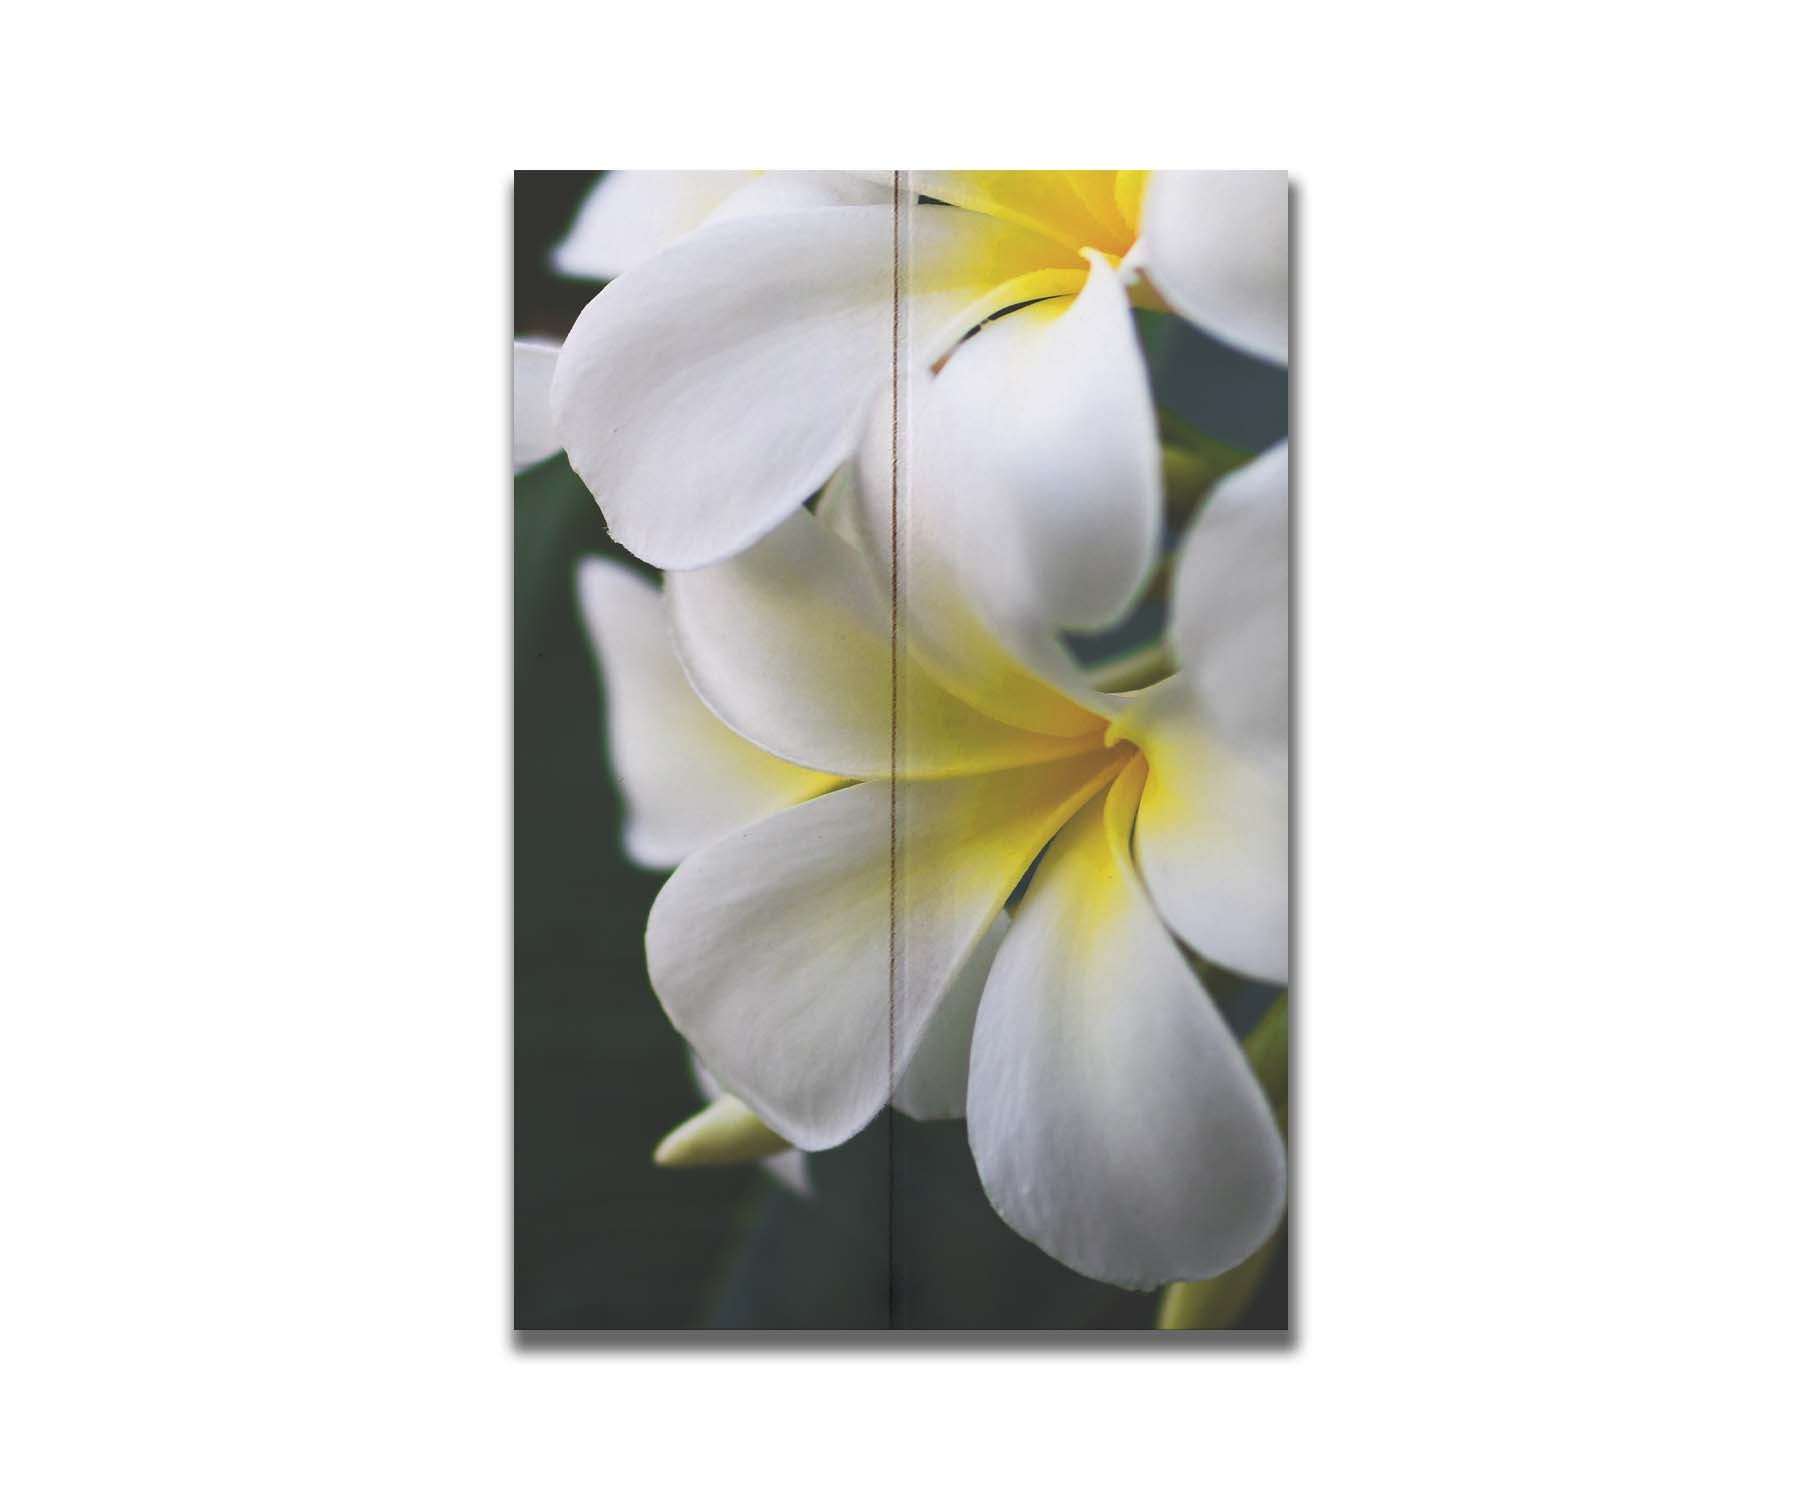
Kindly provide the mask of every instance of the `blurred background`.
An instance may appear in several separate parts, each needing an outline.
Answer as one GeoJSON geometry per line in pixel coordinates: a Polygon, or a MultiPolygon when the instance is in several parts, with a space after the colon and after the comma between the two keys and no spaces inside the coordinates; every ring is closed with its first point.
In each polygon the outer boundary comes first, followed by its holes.
{"type": "MultiPolygon", "coordinates": [[[[602,738],[604,695],[577,618],[572,579],[580,557],[608,555],[655,576],[609,540],[599,508],[560,455],[515,477],[514,1004],[514,1311],[518,1331],[721,1329],[1149,1329],[1157,1299],[1088,1280],[1057,1264],[1003,1226],[985,1202],[960,1123],[921,1124],[888,1113],[845,1146],[809,1157],[812,1193],[802,1198],[755,1166],[671,1173],[650,1164],[656,1141],[702,1105],[682,1044],[663,1016],[644,971],[645,916],[664,875],[627,864],[619,848],[620,809],[602,738]]],[[[1227,350],[1173,317],[1139,316],[1157,399],[1169,421],[1250,454],[1287,435],[1288,374],[1227,350]]],[[[548,257],[600,172],[520,172],[515,177],[514,334],[560,341],[599,285],[554,275],[548,257]]],[[[1284,1240],[1237,1326],[1247,1329],[1287,1328],[1289,1276],[1284,1240]]],[[[1209,973],[1208,981],[1240,1035],[1255,1024],[1273,996],[1264,986],[1209,973]]],[[[1121,630],[1077,648],[1094,657],[1155,636],[1162,607],[1154,598],[1121,630]]]]}

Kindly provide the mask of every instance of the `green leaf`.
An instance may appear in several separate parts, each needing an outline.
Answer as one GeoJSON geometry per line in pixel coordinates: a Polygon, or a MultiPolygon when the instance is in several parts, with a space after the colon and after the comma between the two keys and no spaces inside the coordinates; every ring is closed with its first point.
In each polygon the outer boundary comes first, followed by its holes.
{"type": "Polygon", "coordinates": [[[1166,408],[1158,408],[1157,418],[1161,443],[1166,519],[1171,529],[1180,532],[1215,484],[1222,478],[1249,462],[1254,455],[1203,433],[1166,408]]]}
{"type": "Polygon", "coordinates": [[[1283,991],[1245,1042],[1244,1049],[1251,1066],[1285,1131],[1289,1067],[1289,1037],[1288,994],[1283,991]]]}

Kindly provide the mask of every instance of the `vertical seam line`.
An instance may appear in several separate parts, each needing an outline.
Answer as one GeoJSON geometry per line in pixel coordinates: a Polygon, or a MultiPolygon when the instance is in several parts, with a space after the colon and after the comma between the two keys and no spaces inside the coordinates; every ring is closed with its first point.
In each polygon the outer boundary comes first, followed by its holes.
{"type": "Polygon", "coordinates": [[[896,1204],[893,1099],[896,1086],[896,1015],[898,984],[898,885],[899,863],[898,830],[899,780],[898,776],[900,633],[899,482],[901,173],[897,168],[892,176],[892,253],[890,367],[890,648],[888,992],[887,996],[888,1294],[889,1328],[894,1328],[896,1308],[894,1266],[896,1204]]]}

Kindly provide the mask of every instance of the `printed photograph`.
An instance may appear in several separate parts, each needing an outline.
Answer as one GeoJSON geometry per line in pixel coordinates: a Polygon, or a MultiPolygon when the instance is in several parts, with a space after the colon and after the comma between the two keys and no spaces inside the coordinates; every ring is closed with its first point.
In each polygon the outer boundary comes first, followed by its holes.
{"type": "Polygon", "coordinates": [[[1289,984],[1289,181],[1270,170],[734,171],[517,172],[514,193],[514,1320],[521,1334],[750,1330],[1284,1333],[1290,1329],[1289,984]]]}

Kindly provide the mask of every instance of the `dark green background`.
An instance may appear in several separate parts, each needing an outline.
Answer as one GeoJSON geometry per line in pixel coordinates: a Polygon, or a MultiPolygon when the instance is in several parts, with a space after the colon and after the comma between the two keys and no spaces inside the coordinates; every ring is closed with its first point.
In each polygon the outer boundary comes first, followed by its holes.
{"type": "MultiPolygon", "coordinates": [[[[631,867],[619,852],[619,806],[602,741],[603,694],[580,630],[572,591],[576,560],[592,553],[635,562],[609,541],[597,506],[560,456],[519,476],[515,485],[515,1325],[520,1331],[718,1329],[1142,1329],[1151,1326],[1156,1299],[1083,1279],[1009,1232],[986,1205],[960,1127],[885,1116],[846,1146],[811,1157],[814,1197],[802,1201],[753,1167],[669,1173],[650,1165],[655,1142],[701,1105],[679,1040],[663,1016],[646,979],[642,942],[646,913],[663,876],[631,867]]],[[[1202,430],[1251,451],[1286,434],[1287,375],[1229,352],[1171,318],[1144,318],[1142,326],[1160,401],[1202,430]]],[[[515,332],[560,339],[596,287],[552,275],[546,257],[596,173],[528,172],[516,176],[515,332]]],[[[1288,1326],[1286,1248],[1240,1326],[1276,1330],[1288,1326]]],[[[1246,983],[1221,999],[1240,1030],[1254,1021],[1269,994],[1246,983]]],[[[1120,639],[1157,628],[1152,607],[1120,639]]]]}

